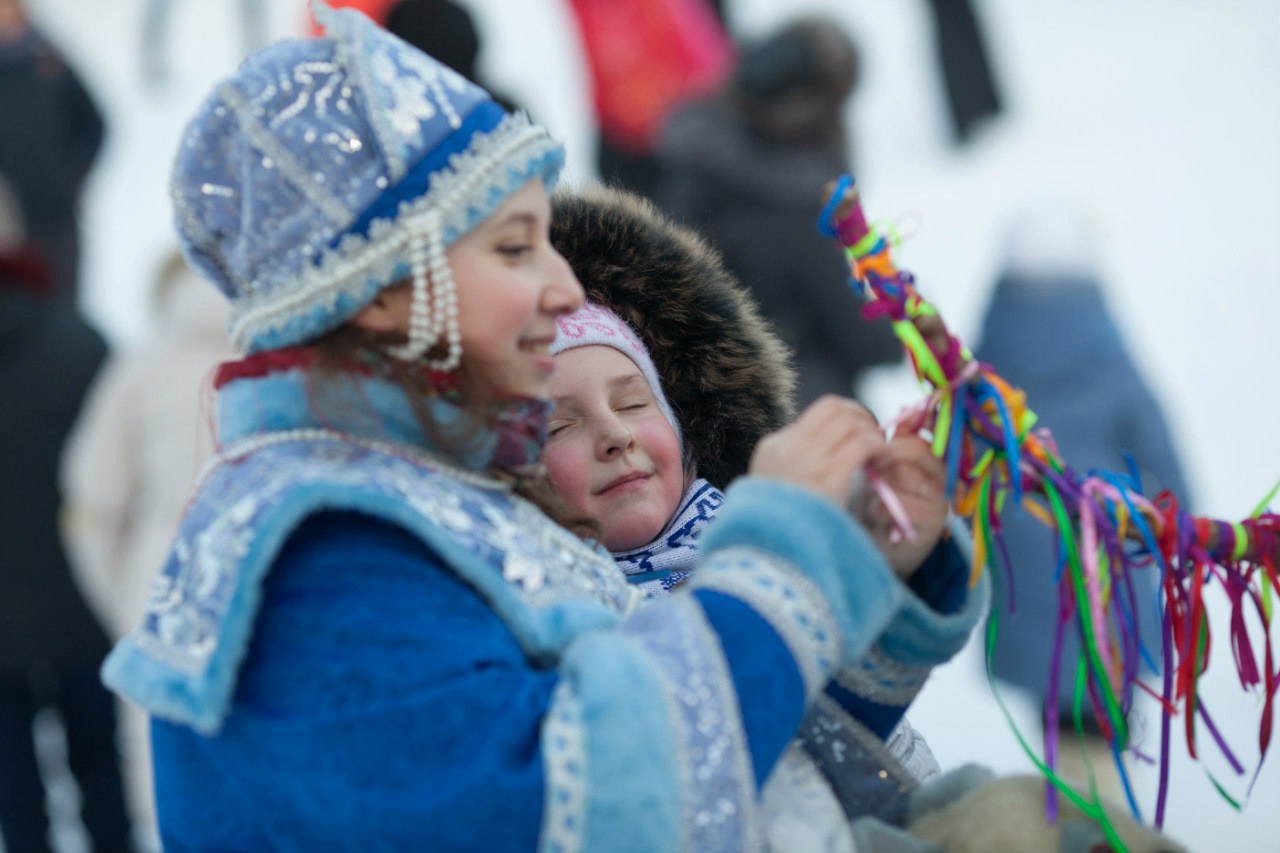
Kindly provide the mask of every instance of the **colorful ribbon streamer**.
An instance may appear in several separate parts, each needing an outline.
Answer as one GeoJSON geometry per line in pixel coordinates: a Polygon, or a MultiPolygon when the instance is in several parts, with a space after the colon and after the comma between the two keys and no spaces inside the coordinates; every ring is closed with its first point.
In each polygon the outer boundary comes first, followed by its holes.
{"type": "MultiPolygon", "coordinates": [[[[1056,716],[1058,673],[1063,665],[1076,668],[1075,714],[1090,705],[1111,748],[1132,810],[1139,814],[1120,755],[1129,745],[1128,713],[1137,687],[1157,697],[1161,708],[1161,760],[1154,825],[1162,826],[1168,789],[1170,742],[1175,719],[1180,718],[1189,755],[1198,757],[1198,721],[1238,776],[1246,773],[1214,724],[1199,688],[1214,637],[1206,610],[1206,595],[1223,595],[1229,604],[1228,639],[1242,688],[1261,694],[1259,769],[1270,745],[1275,697],[1280,683],[1270,633],[1280,551],[1280,515],[1264,510],[1276,493],[1275,488],[1247,520],[1231,523],[1188,515],[1170,492],[1144,497],[1135,477],[1103,471],[1078,472],[1062,459],[1020,390],[1012,387],[949,333],[936,308],[918,295],[912,275],[896,266],[886,234],[867,223],[853,179],[846,175],[836,184],[818,222],[819,230],[842,243],[868,319],[888,317],[918,377],[933,389],[926,400],[903,418],[907,427],[931,439],[934,452],[946,462],[952,507],[971,521],[975,535],[971,583],[1002,554],[1005,577],[992,576],[1012,596],[1014,572],[1001,540],[1000,516],[1011,502],[1055,530],[1059,548],[1060,605],[1047,708],[1056,716]],[[1142,649],[1137,623],[1144,611],[1131,577],[1134,571],[1159,571],[1162,649],[1142,649]],[[1159,692],[1138,681],[1141,660],[1161,667],[1164,682],[1159,692]],[[1080,637],[1082,652],[1079,662],[1063,661],[1062,639],[1067,629],[1080,637]],[[1261,641],[1247,630],[1246,614],[1252,609],[1262,627],[1261,641]]],[[[1052,786],[1080,806],[1084,800],[1055,774],[1056,726],[1046,725],[1045,761],[1036,756],[1019,733],[1017,738],[1052,786]]],[[[994,604],[987,637],[988,660],[997,636],[998,607],[994,604]]],[[[1113,835],[1100,808],[1085,808],[1113,835]]],[[[1239,806],[1210,775],[1213,784],[1233,806],[1239,806]]]]}

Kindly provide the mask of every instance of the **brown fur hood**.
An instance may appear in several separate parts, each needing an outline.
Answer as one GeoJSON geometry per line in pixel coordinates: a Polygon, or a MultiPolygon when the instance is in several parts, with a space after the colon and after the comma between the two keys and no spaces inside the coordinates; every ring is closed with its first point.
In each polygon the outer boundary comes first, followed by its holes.
{"type": "Polygon", "coordinates": [[[568,261],[584,287],[588,300],[609,307],[636,329],[650,351],[670,403],[681,425],[687,452],[698,474],[723,490],[733,478],[745,473],[756,442],[794,417],[795,376],[790,353],[760,313],[753,298],[725,268],[718,253],[692,231],[679,226],[645,200],[623,191],[593,187],[559,194],[553,198],[552,243],[568,261]]]}

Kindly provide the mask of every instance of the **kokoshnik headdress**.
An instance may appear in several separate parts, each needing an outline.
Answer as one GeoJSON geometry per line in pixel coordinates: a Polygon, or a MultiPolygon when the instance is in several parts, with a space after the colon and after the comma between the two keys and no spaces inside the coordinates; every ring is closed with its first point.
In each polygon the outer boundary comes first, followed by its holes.
{"type": "Polygon", "coordinates": [[[454,370],[461,358],[455,288],[444,250],[529,180],[539,178],[549,189],[563,165],[563,149],[546,131],[521,115],[508,115],[484,90],[382,29],[353,9],[332,10],[318,2],[315,11],[327,34],[319,39],[279,41],[252,56],[208,97],[184,133],[171,181],[176,223],[187,260],[231,300],[230,336],[236,349],[249,353],[304,343],[346,322],[391,283],[411,278],[413,291],[408,342],[390,354],[411,361],[433,351],[441,354],[427,363],[437,370],[454,370]]]}

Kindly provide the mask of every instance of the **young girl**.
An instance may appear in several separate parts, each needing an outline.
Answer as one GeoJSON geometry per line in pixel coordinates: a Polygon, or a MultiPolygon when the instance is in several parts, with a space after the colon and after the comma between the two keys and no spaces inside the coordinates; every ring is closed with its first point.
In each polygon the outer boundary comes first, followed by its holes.
{"type": "MultiPolygon", "coordinates": [[[[663,597],[697,565],[698,537],[723,504],[722,487],[742,473],[754,442],[789,413],[792,376],[781,345],[711,249],[636,197],[608,189],[557,195],[553,207],[553,242],[578,273],[591,302],[559,320],[551,391],[555,406],[545,458],[552,484],[569,507],[597,524],[596,534],[630,578],[652,597],[663,597]],[[705,469],[716,482],[698,477],[705,469]]],[[[869,657],[828,685],[763,793],[767,835],[773,849],[852,850],[848,820],[867,814],[897,820],[911,788],[938,769],[927,747],[902,716],[930,669],[960,649],[985,605],[985,588],[966,592],[967,563],[951,542],[938,543],[946,518],[945,473],[923,440],[897,438],[870,455],[870,468],[894,487],[917,535],[910,539],[894,536],[889,514],[864,483],[850,506],[899,576],[906,580],[906,606],[869,657]]]]}
{"type": "Polygon", "coordinates": [[[852,404],[830,399],[759,443],[745,478],[728,491],[715,525],[702,536],[697,575],[664,607],[647,606],[613,563],[520,497],[543,489],[540,464],[557,318],[581,307],[582,289],[549,240],[549,186],[563,155],[544,130],[499,109],[485,93],[350,11],[322,13],[326,37],[270,45],[214,90],[185,133],[173,179],[177,226],[188,257],[232,302],[231,338],[248,357],[224,365],[217,379],[219,454],[199,482],[140,626],[114,650],[104,669],[110,685],[151,712],[159,823],[165,850],[743,851],[761,849],[758,791],[829,678],[858,664],[906,600],[867,536],[844,513],[852,479],[883,442],[871,417],[852,404]]]}

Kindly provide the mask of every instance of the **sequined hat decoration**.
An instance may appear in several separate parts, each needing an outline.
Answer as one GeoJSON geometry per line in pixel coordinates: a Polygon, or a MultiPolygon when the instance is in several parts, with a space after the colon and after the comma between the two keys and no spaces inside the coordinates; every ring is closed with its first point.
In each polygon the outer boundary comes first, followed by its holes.
{"type": "Polygon", "coordinates": [[[621,352],[633,361],[647,382],[660,411],[671,426],[683,450],[683,439],[680,425],[664,393],[657,370],[648,350],[634,329],[609,308],[599,304],[587,302],[576,311],[557,317],[557,335],[550,348],[551,355],[556,355],[567,350],[583,346],[600,345],[611,347],[621,352]]]}
{"type": "Polygon", "coordinates": [[[251,57],[207,98],[184,133],[171,181],[176,224],[188,262],[217,285],[232,303],[230,335],[237,350],[252,352],[305,343],[342,324],[368,304],[386,285],[412,277],[413,296],[408,343],[392,354],[412,360],[441,345],[446,353],[428,363],[438,370],[453,370],[461,357],[456,299],[445,251],[452,242],[490,214],[508,195],[533,178],[551,188],[563,163],[563,150],[547,131],[521,115],[509,115],[480,88],[350,9],[333,10],[316,2],[316,16],[327,32],[322,38],[276,42],[251,57]]]}

